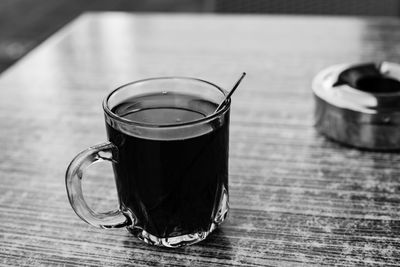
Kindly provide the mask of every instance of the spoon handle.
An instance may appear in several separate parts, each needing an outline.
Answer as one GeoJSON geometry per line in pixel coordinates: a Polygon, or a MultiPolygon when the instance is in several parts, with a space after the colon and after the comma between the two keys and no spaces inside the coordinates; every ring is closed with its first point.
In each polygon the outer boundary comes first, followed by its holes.
{"type": "Polygon", "coordinates": [[[224,100],[220,103],[214,112],[215,113],[219,111],[227,102],[229,98],[230,98],[241,82],[242,80],[246,75],[246,74],[244,71],[239,79],[228,94],[227,95],[224,100]]]}

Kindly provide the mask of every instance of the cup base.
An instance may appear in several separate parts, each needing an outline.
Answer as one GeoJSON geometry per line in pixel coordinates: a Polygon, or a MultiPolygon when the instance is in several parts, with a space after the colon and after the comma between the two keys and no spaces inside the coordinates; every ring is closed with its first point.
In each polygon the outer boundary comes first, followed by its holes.
{"type": "Polygon", "coordinates": [[[205,239],[217,226],[213,223],[212,224],[209,231],[199,232],[194,233],[185,235],[178,236],[165,238],[159,238],[155,236],[150,234],[144,230],[140,232],[135,234],[139,239],[150,245],[165,247],[170,248],[176,248],[193,244],[201,241],[205,239]]]}
{"type": "Polygon", "coordinates": [[[223,189],[223,193],[219,204],[218,209],[214,217],[214,220],[207,231],[202,231],[184,235],[164,238],[160,238],[153,235],[149,233],[143,229],[133,228],[127,227],[128,231],[141,240],[150,245],[158,246],[162,247],[171,248],[176,248],[193,244],[199,242],[203,240],[217,228],[220,224],[224,222],[228,214],[229,208],[227,191],[223,189]]]}

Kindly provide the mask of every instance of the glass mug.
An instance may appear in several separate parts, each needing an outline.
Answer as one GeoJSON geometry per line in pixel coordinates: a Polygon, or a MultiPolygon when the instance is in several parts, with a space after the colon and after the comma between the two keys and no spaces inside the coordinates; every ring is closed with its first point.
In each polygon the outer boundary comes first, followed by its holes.
{"type": "Polygon", "coordinates": [[[142,80],[126,84],[111,92],[103,101],[108,141],[91,147],[83,151],[72,160],[66,172],[66,187],[71,206],[81,219],[94,226],[105,228],[125,227],[135,236],[149,244],[167,247],[177,247],[195,243],[204,239],[220,224],[224,221],[228,212],[228,160],[230,100],[219,112],[214,113],[219,103],[223,101],[227,92],[214,84],[200,79],[180,77],[167,77],[142,80]],[[95,212],[87,205],[82,194],[81,180],[85,169],[94,163],[103,160],[112,162],[119,202],[119,210],[102,213],[95,212]]]}

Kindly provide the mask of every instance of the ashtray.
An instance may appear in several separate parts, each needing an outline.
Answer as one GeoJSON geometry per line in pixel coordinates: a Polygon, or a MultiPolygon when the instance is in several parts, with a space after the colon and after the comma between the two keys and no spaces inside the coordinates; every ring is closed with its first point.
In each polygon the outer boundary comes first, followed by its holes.
{"type": "Polygon", "coordinates": [[[318,73],[314,79],[312,85],[315,101],[315,128],[321,133],[331,139],[346,145],[359,148],[374,150],[383,150],[387,151],[400,149],[400,64],[385,62],[379,63],[343,64],[329,67],[318,73]]]}

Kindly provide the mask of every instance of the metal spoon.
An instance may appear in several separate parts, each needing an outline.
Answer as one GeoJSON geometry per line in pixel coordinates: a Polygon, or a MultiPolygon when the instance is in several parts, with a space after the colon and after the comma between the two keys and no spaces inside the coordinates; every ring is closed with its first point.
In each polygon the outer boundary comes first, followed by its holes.
{"type": "Polygon", "coordinates": [[[228,94],[227,94],[225,98],[218,106],[214,112],[214,114],[218,112],[220,110],[225,106],[229,99],[237,88],[241,82],[242,80],[246,75],[246,74],[244,71],[239,79],[228,94]]]}

